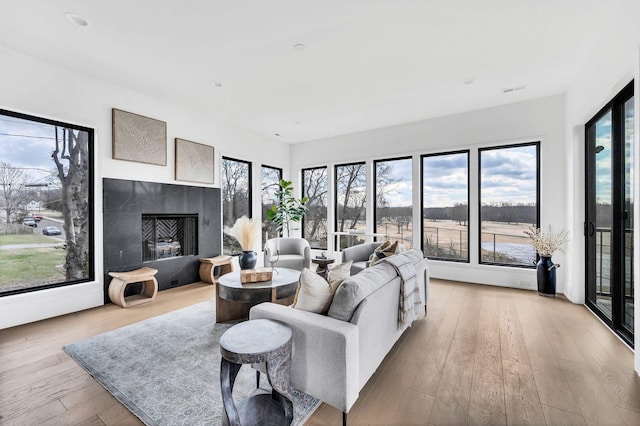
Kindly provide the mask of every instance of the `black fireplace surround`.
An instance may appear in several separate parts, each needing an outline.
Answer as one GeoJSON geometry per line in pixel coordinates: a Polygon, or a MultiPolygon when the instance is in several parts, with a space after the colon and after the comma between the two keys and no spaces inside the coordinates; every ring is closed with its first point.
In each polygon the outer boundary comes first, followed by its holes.
{"type": "MultiPolygon", "coordinates": [[[[199,281],[199,258],[216,256],[222,253],[221,242],[221,200],[219,188],[200,187],[104,178],[103,183],[104,293],[105,303],[109,303],[108,288],[111,278],[107,273],[115,271],[128,271],[147,266],[158,270],[156,277],[160,290],[192,283],[199,281]],[[142,222],[144,215],[197,217],[197,254],[190,255],[184,254],[147,261],[143,261],[143,249],[142,222]]],[[[127,294],[137,292],[134,285],[131,290],[127,289],[127,294]]]]}

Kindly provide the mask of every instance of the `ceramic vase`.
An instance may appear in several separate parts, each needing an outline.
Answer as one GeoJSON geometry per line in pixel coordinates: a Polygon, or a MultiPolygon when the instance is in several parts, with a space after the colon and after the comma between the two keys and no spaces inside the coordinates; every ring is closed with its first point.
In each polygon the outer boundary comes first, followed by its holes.
{"type": "Polygon", "coordinates": [[[541,256],[536,266],[537,274],[538,294],[545,296],[554,297],[556,293],[556,268],[560,266],[553,263],[550,256],[541,256]]]}
{"type": "Polygon", "coordinates": [[[255,269],[257,261],[257,253],[254,251],[245,251],[243,250],[238,257],[240,269],[242,270],[251,269],[255,269]]]}

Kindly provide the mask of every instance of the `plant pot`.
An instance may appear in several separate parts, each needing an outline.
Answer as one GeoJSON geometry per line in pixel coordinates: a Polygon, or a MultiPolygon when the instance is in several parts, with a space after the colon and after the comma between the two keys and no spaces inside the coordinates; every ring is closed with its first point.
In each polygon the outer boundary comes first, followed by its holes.
{"type": "Polygon", "coordinates": [[[255,269],[257,261],[257,253],[253,251],[242,251],[239,255],[238,259],[239,261],[240,270],[255,269]]]}
{"type": "Polygon", "coordinates": [[[551,256],[541,256],[536,266],[537,274],[538,294],[545,296],[554,297],[556,293],[556,268],[560,266],[559,264],[554,264],[551,259],[551,256]]]}

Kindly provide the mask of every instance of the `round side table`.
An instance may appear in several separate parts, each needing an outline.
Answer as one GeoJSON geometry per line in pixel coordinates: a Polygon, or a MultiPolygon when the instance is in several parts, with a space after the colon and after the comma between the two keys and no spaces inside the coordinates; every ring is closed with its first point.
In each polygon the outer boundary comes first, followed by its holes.
{"type": "Polygon", "coordinates": [[[312,263],[317,264],[318,266],[316,270],[316,274],[323,276],[325,279],[328,269],[328,265],[334,263],[336,259],[330,258],[322,258],[316,257],[311,259],[312,263]]]}
{"type": "Polygon", "coordinates": [[[290,388],[290,377],[292,330],[286,325],[280,322],[266,319],[259,319],[239,323],[228,329],[220,338],[221,363],[220,380],[223,405],[223,425],[290,425],[293,419],[293,406],[290,388]],[[272,387],[272,394],[257,394],[234,404],[232,396],[233,386],[241,365],[254,363],[265,363],[269,381],[272,387]]]}

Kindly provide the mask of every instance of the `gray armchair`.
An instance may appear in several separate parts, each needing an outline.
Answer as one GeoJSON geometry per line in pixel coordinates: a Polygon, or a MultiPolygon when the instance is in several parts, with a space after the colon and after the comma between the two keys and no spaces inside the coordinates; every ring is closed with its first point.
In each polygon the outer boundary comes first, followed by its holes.
{"type": "Polygon", "coordinates": [[[374,250],[382,244],[382,242],[375,242],[371,243],[366,243],[353,246],[342,250],[342,262],[353,261],[351,268],[351,275],[355,275],[366,268],[370,257],[374,250]]]}
{"type": "Polygon", "coordinates": [[[277,238],[268,240],[265,245],[264,256],[264,266],[267,267],[271,266],[273,261],[276,263],[272,266],[301,270],[304,268],[310,268],[311,264],[311,251],[310,246],[307,240],[300,238],[291,237],[289,238],[277,238]]]}

